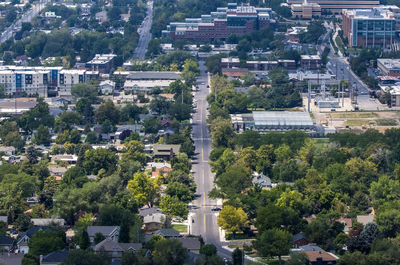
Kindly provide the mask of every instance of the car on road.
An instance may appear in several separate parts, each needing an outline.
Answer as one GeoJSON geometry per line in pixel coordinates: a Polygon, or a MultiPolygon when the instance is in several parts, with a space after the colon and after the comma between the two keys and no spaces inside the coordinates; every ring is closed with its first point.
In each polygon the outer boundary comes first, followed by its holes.
{"type": "Polygon", "coordinates": [[[210,210],[212,211],[216,211],[217,212],[221,211],[221,208],[219,207],[214,207],[210,210]]]}

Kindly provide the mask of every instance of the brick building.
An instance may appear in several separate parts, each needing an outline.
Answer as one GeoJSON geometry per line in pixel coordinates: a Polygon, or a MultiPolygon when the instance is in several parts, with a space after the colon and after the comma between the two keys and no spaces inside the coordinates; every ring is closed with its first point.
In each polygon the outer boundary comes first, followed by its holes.
{"type": "Polygon", "coordinates": [[[223,7],[217,8],[217,12],[213,12],[209,15],[202,15],[201,18],[186,18],[184,22],[172,22],[167,26],[167,30],[163,30],[162,33],[163,37],[170,38],[174,40],[179,39],[189,39],[199,41],[208,41],[218,39],[226,39],[231,34],[242,35],[261,28],[266,27],[275,22],[272,18],[272,10],[269,8],[257,8],[253,6],[245,5],[238,6],[236,3],[229,3],[227,7],[223,7]]]}

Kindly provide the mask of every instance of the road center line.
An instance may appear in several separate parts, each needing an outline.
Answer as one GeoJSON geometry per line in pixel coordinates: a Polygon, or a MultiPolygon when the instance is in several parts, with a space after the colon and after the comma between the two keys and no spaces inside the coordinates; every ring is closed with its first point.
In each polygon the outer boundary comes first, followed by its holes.
{"type": "Polygon", "coordinates": [[[206,235],[206,216],[204,213],[204,235],[206,235]]]}

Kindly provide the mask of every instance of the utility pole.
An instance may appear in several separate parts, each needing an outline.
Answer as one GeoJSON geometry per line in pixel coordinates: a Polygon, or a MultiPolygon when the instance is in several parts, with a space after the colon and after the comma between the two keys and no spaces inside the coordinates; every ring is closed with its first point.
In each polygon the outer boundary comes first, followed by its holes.
{"type": "Polygon", "coordinates": [[[309,79],[308,82],[308,111],[310,114],[310,109],[311,95],[311,84],[309,79]]]}

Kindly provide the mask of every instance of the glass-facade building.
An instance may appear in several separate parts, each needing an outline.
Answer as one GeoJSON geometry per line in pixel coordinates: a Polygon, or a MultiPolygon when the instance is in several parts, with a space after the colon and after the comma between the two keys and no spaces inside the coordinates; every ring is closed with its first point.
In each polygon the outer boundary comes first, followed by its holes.
{"type": "Polygon", "coordinates": [[[371,48],[375,48],[390,49],[396,37],[396,21],[393,13],[387,10],[376,8],[372,9],[362,10],[343,10],[343,34],[348,39],[350,47],[371,48]]]}

